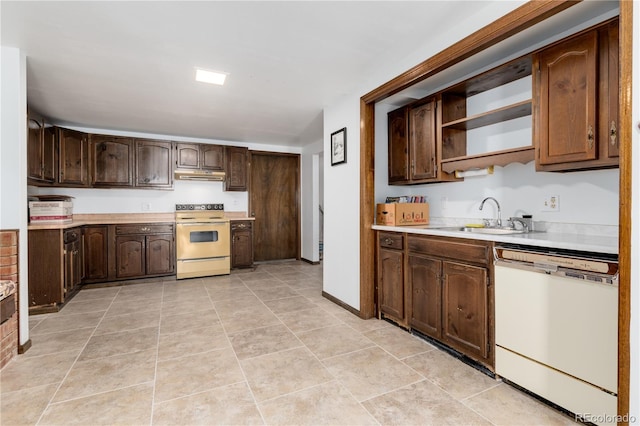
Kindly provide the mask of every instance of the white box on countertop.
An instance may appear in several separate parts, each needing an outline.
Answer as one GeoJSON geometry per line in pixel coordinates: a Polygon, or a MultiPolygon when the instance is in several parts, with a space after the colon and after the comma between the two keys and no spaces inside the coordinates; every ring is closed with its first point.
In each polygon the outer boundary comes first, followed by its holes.
{"type": "Polygon", "coordinates": [[[73,215],[73,203],[69,201],[29,201],[29,214],[30,222],[46,223],[68,223],[72,221],[73,215]]]}

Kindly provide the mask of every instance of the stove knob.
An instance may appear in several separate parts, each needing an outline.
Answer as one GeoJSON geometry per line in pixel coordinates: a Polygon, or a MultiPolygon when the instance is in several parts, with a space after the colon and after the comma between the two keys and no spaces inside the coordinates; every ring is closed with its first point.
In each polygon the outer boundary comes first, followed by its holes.
{"type": "Polygon", "coordinates": [[[195,209],[194,208],[194,205],[188,205],[188,209],[191,210],[195,209]]]}
{"type": "Polygon", "coordinates": [[[211,204],[207,204],[206,206],[206,210],[213,210],[213,206],[211,204]]]}

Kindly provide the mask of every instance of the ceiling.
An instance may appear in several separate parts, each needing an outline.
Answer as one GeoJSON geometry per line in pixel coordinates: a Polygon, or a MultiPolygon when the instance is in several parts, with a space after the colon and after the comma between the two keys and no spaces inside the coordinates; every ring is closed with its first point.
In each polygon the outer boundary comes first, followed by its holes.
{"type": "Polygon", "coordinates": [[[378,1],[230,2],[210,1],[188,2],[102,2],[4,1],[0,3],[2,46],[20,47],[27,57],[27,90],[28,104],[56,124],[88,128],[298,147],[323,139],[322,110],[342,96],[353,92],[374,67],[385,61],[404,58],[416,45],[405,41],[425,39],[444,30],[452,21],[443,18],[461,12],[472,15],[490,3],[485,1],[378,1]],[[194,81],[195,67],[230,73],[224,86],[212,86],[194,81]]]}

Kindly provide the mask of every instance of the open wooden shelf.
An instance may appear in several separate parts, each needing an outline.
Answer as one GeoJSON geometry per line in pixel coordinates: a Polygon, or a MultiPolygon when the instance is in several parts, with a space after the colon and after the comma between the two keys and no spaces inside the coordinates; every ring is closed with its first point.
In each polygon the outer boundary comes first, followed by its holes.
{"type": "Polygon", "coordinates": [[[463,118],[445,123],[442,124],[442,128],[445,129],[449,128],[461,130],[469,130],[502,122],[531,115],[532,109],[532,101],[531,99],[483,113],[463,118]]]}
{"type": "Polygon", "coordinates": [[[486,153],[476,155],[459,157],[441,160],[441,166],[443,171],[447,173],[453,173],[457,170],[462,171],[477,169],[482,169],[491,166],[504,166],[514,162],[518,162],[524,164],[534,160],[535,154],[533,145],[524,147],[486,153]]]}

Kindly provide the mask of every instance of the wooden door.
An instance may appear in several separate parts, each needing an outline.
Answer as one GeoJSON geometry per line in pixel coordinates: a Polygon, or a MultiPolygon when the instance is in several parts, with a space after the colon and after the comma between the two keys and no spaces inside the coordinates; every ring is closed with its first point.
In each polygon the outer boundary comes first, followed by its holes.
{"type": "Polygon", "coordinates": [[[43,131],[43,141],[42,154],[43,158],[42,171],[42,179],[47,182],[52,183],[56,181],[57,169],[58,150],[56,142],[55,128],[49,125],[46,125],[43,131]]]}
{"type": "Polygon", "coordinates": [[[388,113],[388,183],[406,183],[409,179],[409,147],[408,112],[407,108],[402,108],[388,113]]]}
{"type": "Polygon", "coordinates": [[[42,180],[43,172],[42,168],[43,162],[42,137],[43,137],[44,125],[43,121],[36,117],[31,116],[30,112],[28,119],[28,125],[27,129],[28,133],[27,142],[27,168],[28,178],[38,180],[42,180]]]}
{"type": "Polygon", "coordinates": [[[219,145],[200,144],[201,164],[201,169],[206,170],[217,170],[219,171],[224,170],[224,146],[219,145]]]}
{"type": "Polygon", "coordinates": [[[199,160],[200,158],[200,148],[199,144],[176,143],[176,162],[177,168],[186,169],[198,169],[200,166],[199,160]]]}
{"type": "Polygon", "coordinates": [[[411,310],[409,323],[411,327],[425,334],[440,340],[442,333],[442,261],[425,256],[409,255],[408,264],[408,285],[411,290],[411,310]]]}
{"type": "Polygon", "coordinates": [[[133,160],[135,154],[133,140],[129,138],[118,137],[105,135],[91,135],[92,183],[95,187],[129,187],[133,185],[133,175],[134,167],[133,160]]]}
{"type": "Polygon", "coordinates": [[[250,203],[250,215],[255,218],[254,225],[254,261],[261,261],[300,258],[300,196],[299,192],[300,182],[299,170],[300,158],[299,154],[289,154],[251,151],[250,203]]]}
{"type": "Polygon", "coordinates": [[[88,149],[87,134],[78,131],[58,128],[59,153],[59,169],[58,184],[66,186],[87,186],[89,183],[88,170],[88,149]]]}
{"type": "Polygon", "coordinates": [[[58,229],[50,230],[28,230],[28,250],[29,306],[41,306],[59,303],[63,301],[64,272],[63,264],[64,260],[64,244],[62,230],[58,229]]]}
{"type": "Polygon", "coordinates": [[[171,188],[173,185],[173,170],[172,143],[165,141],[144,140],[140,139],[135,141],[136,150],[135,163],[135,186],[139,187],[162,188],[171,188]]]}
{"type": "Polygon", "coordinates": [[[442,299],[443,319],[443,339],[446,343],[472,357],[476,358],[488,359],[488,300],[487,269],[485,268],[444,261],[443,266],[443,295],[442,299]]]}
{"type": "Polygon", "coordinates": [[[174,250],[175,244],[174,239],[172,234],[159,234],[157,235],[151,235],[146,237],[146,275],[168,274],[175,272],[175,255],[174,250]]]}
{"type": "Polygon", "coordinates": [[[436,118],[435,113],[436,107],[436,103],[433,99],[422,105],[412,108],[409,115],[410,131],[409,143],[410,173],[410,180],[417,181],[431,179],[436,177],[436,118]]]}
{"type": "Polygon", "coordinates": [[[544,50],[539,55],[539,87],[533,91],[539,95],[539,104],[533,113],[539,115],[537,122],[539,153],[539,164],[547,165],[597,159],[597,130],[598,56],[598,33],[594,30],[544,50]]]}
{"type": "Polygon", "coordinates": [[[130,236],[117,236],[115,241],[116,247],[116,278],[131,278],[144,276],[146,272],[145,239],[145,235],[132,235],[130,236]]]}
{"type": "Polygon", "coordinates": [[[93,225],[84,228],[83,232],[84,248],[84,264],[85,270],[84,274],[87,281],[98,280],[106,280],[108,276],[108,229],[107,225],[93,225]]]}
{"type": "Polygon", "coordinates": [[[602,32],[601,41],[605,48],[601,48],[601,52],[600,56],[601,66],[600,89],[601,87],[600,100],[601,105],[600,118],[600,139],[605,152],[601,154],[602,158],[619,158],[619,149],[620,143],[618,135],[619,131],[619,55],[619,25],[617,20],[607,26],[602,32]]]}
{"type": "Polygon", "coordinates": [[[402,250],[393,250],[380,248],[378,264],[379,272],[379,295],[380,299],[379,303],[381,312],[398,321],[403,325],[406,325],[406,316],[404,276],[404,254],[402,250]]]}
{"type": "Polygon", "coordinates": [[[231,268],[245,268],[253,266],[253,242],[252,225],[251,221],[233,221],[231,227],[232,248],[231,255],[231,268]]]}
{"type": "Polygon", "coordinates": [[[64,245],[64,263],[65,267],[64,288],[64,296],[65,300],[81,282],[82,278],[82,256],[80,240],[78,239],[64,245]]]}
{"type": "Polygon", "coordinates": [[[225,150],[225,159],[226,163],[225,170],[226,174],[225,183],[225,190],[230,191],[247,191],[247,163],[248,149],[244,147],[232,147],[228,146],[225,150]]]}

